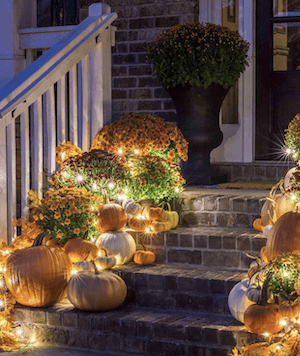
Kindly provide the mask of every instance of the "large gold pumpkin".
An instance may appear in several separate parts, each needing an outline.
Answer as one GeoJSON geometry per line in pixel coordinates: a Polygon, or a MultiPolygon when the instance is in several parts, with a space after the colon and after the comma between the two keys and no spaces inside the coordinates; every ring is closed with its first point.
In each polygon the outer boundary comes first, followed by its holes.
{"type": "Polygon", "coordinates": [[[296,211],[289,211],[280,217],[273,226],[269,232],[267,237],[266,252],[267,256],[267,260],[270,261],[275,257],[282,253],[293,252],[300,252],[300,212],[296,211]]]}
{"type": "Polygon", "coordinates": [[[7,287],[17,302],[23,305],[33,307],[50,306],[62,300],[66,295],[66,288],[70,275],[72,264],[66,253],[60,248],[44,246],[37,246],[15,251],[6,259],[6,270],[4,274],[5,280],[7,287]]]}
{"type": "Polygon", "coordinates": [[[97,218],[97,228],[100,233],[104,233],[107,231],[115,231],[120,230],[126,226],[128,218],[123,207],[122,208],[119,204],[113,203],[109,203],[101,206],[98,211],[97,218]]]}
{"type": "Polygon", "coordinates": [[[117,308],[124,302],[127,294],[127,286],[123,279],[115,274],[107,271],[99,272],[95,269],[95,273],[83,271],[81,271],[71,277],[67,289],[68,298],[75,307],[81,310],[92,311],[105,311],[117,308]]]}

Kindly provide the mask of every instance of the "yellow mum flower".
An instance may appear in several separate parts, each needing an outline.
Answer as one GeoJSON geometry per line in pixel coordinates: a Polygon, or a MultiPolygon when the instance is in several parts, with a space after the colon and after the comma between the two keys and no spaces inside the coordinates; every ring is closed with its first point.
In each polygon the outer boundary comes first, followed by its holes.
{"type": "Polygon", "coordinates": [[[75,228],[73,231],[74,234],[79,234],[80,232],[80,228],[75,228]]]}
{"type": "Polygon", "coordinates": [[[62,215],[58,212],[57,211],[54,215],[55,220],[56,219],[59,219],[61,216],[62,215]]]}
{"type": "Polygon", "coordinates": [[[83,226],[81,229],[82,233],[83,231],[84,233],[88,231],[88,227],[87,226],[83,226]]]}
{"type": "Polygon", "coordinates": [[[40,220],[44,220],[44,218],[43,214],[40,214],[39,217],[40,220]]]}
{"type": "Polygon", "coordinates": [[[65,219],[64,223],[65,225],[69,225],[71,222],[72,221],[68,218],[66,219],[65,219]]]}
{"type": "Polygon", "coordinates": [[[68,217],[72,215],[72,210],[68,209],[66,210],[65,210],[64,214],[66,214],[64,215],[68,217]]]}

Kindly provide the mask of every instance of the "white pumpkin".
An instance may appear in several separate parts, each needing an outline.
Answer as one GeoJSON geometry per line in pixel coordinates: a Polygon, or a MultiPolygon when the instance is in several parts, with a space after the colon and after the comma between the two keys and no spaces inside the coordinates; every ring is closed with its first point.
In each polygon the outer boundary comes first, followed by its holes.
{"type": "Polygon", "coordinates": [[[250,305],[255,304],[255,303],[249,300],[246,294],[248,287],[249,280],[250,279],[246,278],[236,284],[232,289],[229,294],[228,299],[228,305],[231,313],[234,318],[242,323],[244,323],[244,315],[245,311],[250,305]]]}
{"type": "Polygon", "coordinates": [[[136,251],[136,245],[135,241],[132,236],[128,233],[124,231],[107,231],[99,236],[96,242],[97,246],[106,250],[108,255],[119,255],[118,262],[117,264],[121,265],[126,263],[132,260],[133,255],[136,251]]]}

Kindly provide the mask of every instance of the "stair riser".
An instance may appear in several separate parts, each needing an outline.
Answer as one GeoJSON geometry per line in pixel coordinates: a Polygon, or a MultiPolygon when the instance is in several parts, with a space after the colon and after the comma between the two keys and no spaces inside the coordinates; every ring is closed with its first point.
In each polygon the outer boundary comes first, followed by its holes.
{"type": "MultiPolygon", "coordinates": [[[[266,239],[264,235],[253,230],[247,232],[243,231],[227,231],[215,229],[215,230],[204,228],[194,228],[189,231],[181,229],[176,230],[151,236],[142,236],[144,245],[149,249],[156,253],[156,262],[158,263],[215,268],[219,267],[233,270],[237,269],[246,271],[252,261],[246,254],[257,256],[261,248],[266,245],[266,239]]],[[[134,232],[130,232],[138,243],[140,234],[134,232]]]]}
{"type": "Polygon", "coordinates": [[[15,317],[23,330],[22,339],[30,339],[34,334],[40,343],[45,344],[73,347],[110,352],[134,355],[157,356],[159,351],[159,356],[194,356],[198,355],[213,356],[227,356],[235,345],[250,341],[253,342],[259,340],[260,338],[245,331],[244,326],[231,326],[227,329],[220,325],[208,325],[208,322],[189,318],[183,319],[175,316],[157,315],[153,316],[145,312],[126,314],[113,311],[106,313],[85,313],[80,311],[74,312],[55,313],[39,310],[20,308],[14,310],[15,317]]]}
{"type": "Polygon", "coordinates": [[[196,198],[189,198],[179,199],[174,208],[179,212],[180,218],[180,226],[204,226],[237,227],[252,227],[254,219],[260,216],[261,208],[266,198],[256,197],[253,198],[249,197],[237,197],[209,195],[196,198]]]}

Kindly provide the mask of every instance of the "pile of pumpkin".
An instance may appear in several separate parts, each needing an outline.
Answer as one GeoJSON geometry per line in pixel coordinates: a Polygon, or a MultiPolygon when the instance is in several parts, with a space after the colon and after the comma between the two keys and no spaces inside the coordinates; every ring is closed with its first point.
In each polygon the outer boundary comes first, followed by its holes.
{"type": "MultiPolygon", "coordinates": [[[[300,310],[300,289],[284,298],[276,298],[272,297],[272,287],[269,282],[273,275],[270,271],[270,266],[275,265],[279,267],[284,266],[291,266],[290,259],[298,255],[299,261],[296,265],[296,269],[300,272],[300,212],[295,210],[287,212],[280,216],[268,231],[266,246],[262,247],[259,258],[252,262],[248,271],[248,276],[234,286],[229,295],[228,300],[228,304],[233,317],[245,324],[246,328],[250,331],[257,334],[264,333],[272,334],[281,331],[283,328],[285,318],[289,320],[299,316],[300,310]]],[[[288,284],[283,273],[280,277],[282,281],[282,294],[283,296],[288,284]]]]}
{"type": "Polygon", "coordinates": [[[136,242],[130,233],[125,230],[126,224],[138,231],[145,231],[146,227],[154,226],[153,231],[157,232],[174,227],[178,222],[178,213],[175,220],[176,215],[161,208],[149,208],[146,213],[147,217],[137,218],[137,214],[142,212],[140,205],[126,198],[121,205],[116,203],[108,203],[100,206],[97,216],[97,230],[101,233],[95,243],[85,239],[75,238],[70,239],[62,246],[59,239],[53,238],[50,232],[46,230],[38,235],[31,247],[16,250],[7,256],[4,262],[4,278],[8,289],[19,304],[33,307],[50,306],[60,301],[67,295],[71,303],[77,308],[82,310],[99,311],[114,309],[123,303],[127,294],[127,287],[122,278],[108,270],[117,265],[125,264],[133,259],[137,264],[149,264],[154,262],[156,257],[152,251],[136,251],[136,242]],[[136,223],[141,222],[144,228],[136,223]]]}

